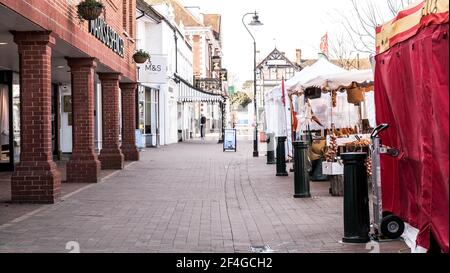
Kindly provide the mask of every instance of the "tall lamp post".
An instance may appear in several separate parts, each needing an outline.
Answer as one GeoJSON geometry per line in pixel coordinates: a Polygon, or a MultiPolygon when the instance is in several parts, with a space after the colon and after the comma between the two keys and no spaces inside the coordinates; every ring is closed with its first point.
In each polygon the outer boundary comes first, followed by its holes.
{"type": "Polygon", "coordinates": [[[263,24],[259,21],[259,17],[256,11],[252,13],[247,13],[243,15],[242,20],[242,22],[244,26],[252,38],[253,39],[254,49],[254,65],[253,69],[254,77],[254,106],[255,124],[254,135],[253,154],[254,158],[259,156],[258,147],[258,124],[257,120],[258,112],[257,114],[256,87],[256,41],[254,37],[247,26],[244,21],[245,17],[249,15],[253,15],[253,20],[247,25],[254,26],[262,26],[263,24]]]}

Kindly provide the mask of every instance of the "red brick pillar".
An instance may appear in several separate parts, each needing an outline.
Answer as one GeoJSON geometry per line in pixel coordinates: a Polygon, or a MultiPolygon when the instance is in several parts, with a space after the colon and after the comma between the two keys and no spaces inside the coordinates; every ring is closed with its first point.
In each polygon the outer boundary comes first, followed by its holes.
{"type": "Polygon", "coordinates": [[[119,144],[119,128],[120,124],[119,113],[119,85],[120,73],[99,73],[99,77],[101,82],[102,90],[102,147],[99,158],[101,162],[101,169],[123,169],[124,156],[121,151],[119,144]]]}
{"type": "Polygon", "coordinates": [[[139,153],[136,146],[135,129],[136,131],[136,93],[137,83],[120,83],[120,86],[122,98],[122,144],[121,149],[127,161],[139,161],[139,153]]]}
{"type": "Polygon", "coordinates": [[[67,165],[67,182],[84,183],[94,183],[98,182],[100,171],[100,162],[94,149],[94,70],[96,66],[96,62],[94,58],[66,58],[71,69],[72,89],[72,109],[73,113],[72,142],[72,155],[70,160],[67,165]]]}
{"type": "Polygon", "coordinates": [[[55,37],[48,31],[37,31],[35,32],[12,32],[15,42],[18,46],[20,69],[20,100],[21,106],[20,121],[21,147],[20,162],[16,167],[11,179],[11,196],[13,202],[30,203],[56,203],[60,197],[61,176],[53,160],[52,150],[51,121],[51,62],[52,48],[55,44],[55,37]]]}

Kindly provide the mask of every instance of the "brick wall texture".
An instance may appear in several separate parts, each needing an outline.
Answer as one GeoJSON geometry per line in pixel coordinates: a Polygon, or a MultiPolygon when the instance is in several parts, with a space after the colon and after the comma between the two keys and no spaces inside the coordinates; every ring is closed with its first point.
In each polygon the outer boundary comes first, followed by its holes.
{"type": "Polygon", "coordinates": [[[125,54],[124,58],[119,56],[88,32],[88,21],[80,22],[77,16],[76,5],[81,1],[77,0],[0,0],[0,3],[5,5],[22,16],[28,19],[46,30],[52,31],[53,34],[92,57],[97,58],[100,63],[102,63],[120,73],[125,77],[132,81],[136,81],[136,71],[135,64],[132,60],[135,48],[134,36],[135,30],[135,0],[103,0],[106,10],[101,16],[124,40],[124,48],[125,54]],[[124,7],[128,7],[126,15],[124,13],[124,7]],[[131,37],[127,38],[124,32],[128,33],[131,37]],[[127,23],[124,29],[124,17],[127,23]]]}
{"type": "Polygon", "coordinates": [[[124,155],[123,155],[119,145],[119,104],[119,83],[120,75],[116,73],[99,73],[99,78],[101,82],[102,90],[102,116],[103,120],[102,129],[102,134],[103,138],[102,143],[102,147],[99,158],[101,162],[101,169],[122,169],[123,167],[124,155]]]}
{"type": "Polygon", "coordinates": [[[48,32],[13,32],[15,42],[18,46],[20,61],[20,79],[21,91],[20,95],[21,105],[21,147],[20,162],[17,166],[11,180],[12,202],[40,203],[53,203],[58,201],[60,197],[61,176],[57,169],[52,157],[51,114],[51,64],[52,48],[55,44],[55,38],[48,32]]]}
{"type": "Polygon", "coordinates": [[[71,69],[72,87],[72,109],[73,113],[72,132],[72,155],[70,160],[67,165],[67,182],[84,183],[97,183],[100,173],[100,163],[94,148],[94,70],[96,66],[96,62],[94,58],[69,58],[67,61],[71,69]]]}

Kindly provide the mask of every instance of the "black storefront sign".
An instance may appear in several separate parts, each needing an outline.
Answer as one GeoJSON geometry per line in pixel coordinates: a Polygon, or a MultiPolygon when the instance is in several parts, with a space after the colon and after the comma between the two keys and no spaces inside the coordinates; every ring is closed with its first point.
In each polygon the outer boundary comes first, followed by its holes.
{"type": "Polygon", "coordinates": [[[89,32],[94,36],[101,41],[110,48],[117,54],[123,58],[124,56],[124,41],[119,34],[115,31],[101,18],[96,18],[98,19],[89,21],[89,32]]]}

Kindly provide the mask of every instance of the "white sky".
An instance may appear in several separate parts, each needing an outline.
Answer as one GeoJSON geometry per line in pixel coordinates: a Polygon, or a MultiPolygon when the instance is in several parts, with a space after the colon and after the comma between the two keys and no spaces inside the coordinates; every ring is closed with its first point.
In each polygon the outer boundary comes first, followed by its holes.
{"type": "MultiPolygon", "coordinates": [[[[253,78],[253,43],[250,36],[242,24],[242,16],[248,12],[257,11],[264,26],[260,27],[256,35],[257,48],[261,51],[262,57],[266,56],[276,47],[281,51],[286,52],[286,56],[294,61],[296,48],[301,48],[303,58],[316,58],[319,51],[320,39],[328,31],[330,38],[330,44],[333,35],[340,35],[346,33],[339,21],[341,16],[348,15],[351,8],[350,0],[277,0],[273,1],[265,0],[179,0],[186,6],[199,6],[202,13],[222,13],[223,57],[223,67],[228,69],[230,75],[234,75],[238,83],[236,87],[240,89],[240,84],[244,81],[253,78]]],[[[246,22],[250,22],[252,17],[247,15],[246,22]]]]}

